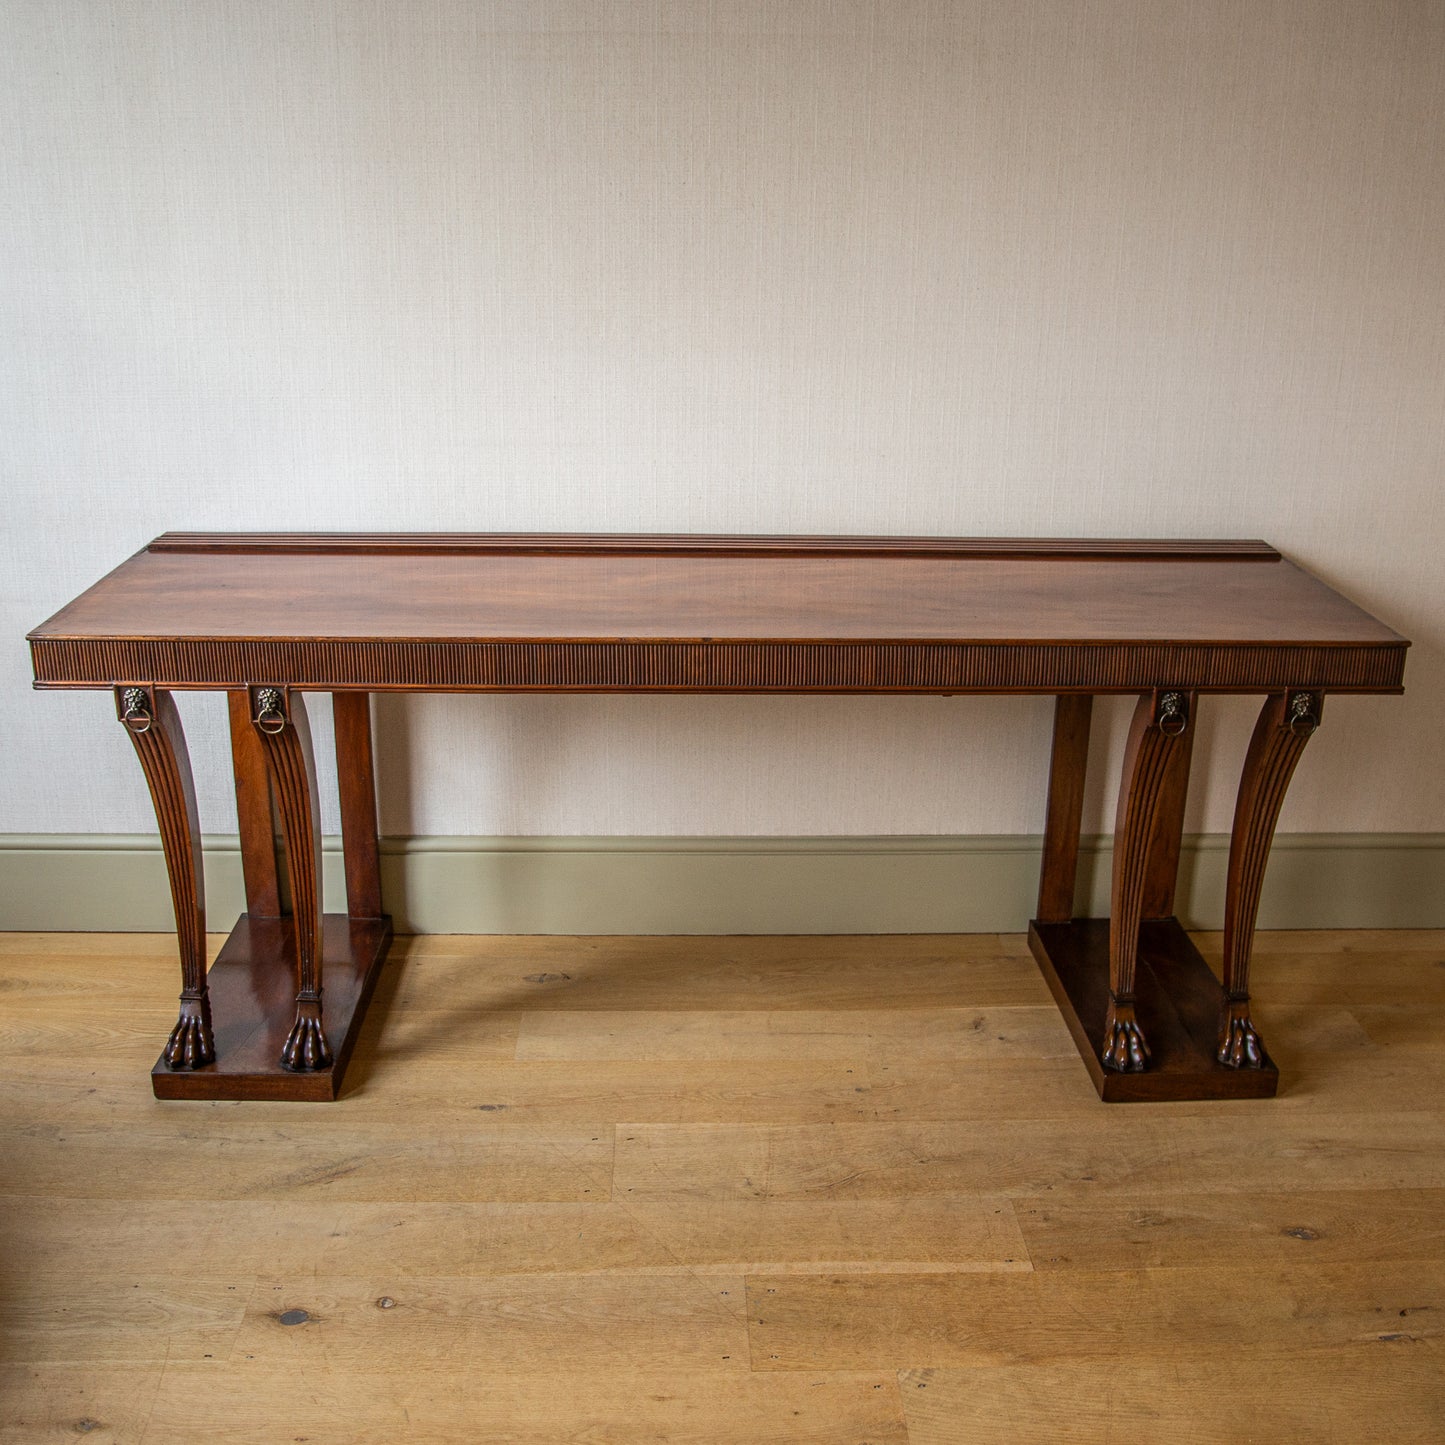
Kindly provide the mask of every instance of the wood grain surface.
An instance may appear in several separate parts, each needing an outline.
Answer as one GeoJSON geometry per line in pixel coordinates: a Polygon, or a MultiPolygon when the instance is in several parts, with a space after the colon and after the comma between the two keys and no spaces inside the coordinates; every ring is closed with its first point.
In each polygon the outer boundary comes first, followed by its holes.
{"type": "Polygon", "coordinates": [[[159,538],[29,634],[38,684],[83,687],[132,681],[229,688],[259,682],[339,689],[849,691],[1114,691],[1150,687],[1262,690],[1274,686],[1389,692],[1400,687],[1406,641],[1327,585],[1259,543],[977,542],[956,539],[608,538],[205,537],[159,538]]]}
{"type": "Polygon", "coordinates": [[[626,555],[255,553],[144,551],[127,561],[33,632],[35,637],[412,638],[511,640],[760,640],[1153,641],[1399,643],[1399,636],[1291,562],[1224,556],[1186,565],[1175,559],[981,557],[626,555]]]}
{"type": "MultiPolygon", "coordinates": [[[[156,1102],[143,1076],[170,1021],[175,942],[167,936],[0,935],[0,1441],[376,1442],[850,1442],[880,1445],[1079,1441],[1434,1442],[1445,1432],[1445,1025],[1445,934],[1263,934],[1254,957],[1261,1020],[1285,1057],[1280,1097],[1248,1103],[1100,1106],[1022,938],[417,938],[397,940],[337,1105],[156,1102]]],[[[1222,940],[1198,940],[1217,969],[1222,940]]]]}

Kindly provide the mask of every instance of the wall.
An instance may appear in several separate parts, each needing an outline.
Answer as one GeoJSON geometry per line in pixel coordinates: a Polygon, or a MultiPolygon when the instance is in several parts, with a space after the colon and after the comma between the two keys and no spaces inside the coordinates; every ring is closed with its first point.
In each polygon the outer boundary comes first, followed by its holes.
{"type": "MultiPolygon", "coordinates": [[[[1445,5],[1404,0],[1129,0],[972,3],[672,3],[6,0],[0,17],[1,453],[5,522],[0,666],[8,700],[0,832],[128,833],[153,828],[141,778],[104,695],[31,694],[23,632],[155,533],[172,528],[555,529],[1265,537],[1414,639],[1404,699],[1337,699],[1286,803],[1283,831],[1445,832],[1445,771],[1434,760],[1445,670],[1440,571],[1445,532],[1445,5]]],[[[1026,834],[1040,829],[1049,708],[1042,700],[565,698],[383,701],[383,829],[391,835],[1026,834]]],[[[1223,702],[1206,710],[1189,829],[1225,831],[1253,704],[1223,702]]],[[[219,699],[185,699],[208,832],[233,831],[219,699]]],[[[1107,828],[1110,804],[1098,768],[1086,827],[1107,828]]],[[[1099,759],[1121,748],[1118,706],[1107,709],[1099,759]]]]}

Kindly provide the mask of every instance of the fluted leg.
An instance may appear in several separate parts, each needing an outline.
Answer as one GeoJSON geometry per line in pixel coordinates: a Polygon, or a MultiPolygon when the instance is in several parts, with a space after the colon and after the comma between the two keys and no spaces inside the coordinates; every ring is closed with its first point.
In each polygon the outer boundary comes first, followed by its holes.
{"type": "Polygon", "coordinates": [[[322,917],[320,905],[321,852],[319,808],[311,735],[301,694],[283,688],[255,687],[250,689],[251,720],[265,751],[285,842],[297,957],[296,1016],[280,1057],[282,1066],[295,1072],[329,1068],[333,1058],[324,1033],[322,1013],[322,917]]]}
{"type": "Polygon", "coordinates": [[[1177,752],[1190,722],[1190,698],[1182,692],[1167,691],[1144,694],[1136,707],[1126,748],[1115,827],[1110,926],[1110,987],[1101,1057],[1105,1067],[1122,1072],[1140,1072],[1148,1067],[1150,1048],[1135,1015],[1135,985],[1140,926],[1151,869],[1151,843],[1155,836],[1160,806],[1177,752]]]}
{"type": "Polygon", "coordinates": [[[249,692],[241,688],[227,693],[242,867],[248,915],[273,919],[282,915],[276,843],[267,755],[252,724],[249,692]]]}
{"type": "Polygon", "coordinates": [[[1218,1061],[1232,1068],[1260,1068],[1266,1053],[1250,1016],[1249,973],[1256,919],[1266,864],[1283,799],[1302,750],[1319,725],[1323,698],[1317,693],[1300,691],[1269,695],[1261,711],[1248,748],[1234,817],[1228,866],[1224,942],[1224,978],[1218,1061]]]}
{"type": "Polygon", "coordinates": [[[1197,731],[1197,697],[1191,692],[1185,696],[1189,725],[1175,742],[1160,787],[1151,837],[1141,912],[1144,920],[1166,919],[1175,916],[1175,899],[1182,849],[1182,837],[1194,741],[1197,731]]]}
{"type": "Polygon", "coordinates": [[[182,976],[179,1018],[162,1053],[170,1069],[195,1069],[214,1062],[215,1054],[206,969],[206,923],[200,829],[191,766],[179,714],[170,693],[145,686],[116,688],[117,713],[129,734],[146,777],[158,821],[174,907],[182,976]]]}

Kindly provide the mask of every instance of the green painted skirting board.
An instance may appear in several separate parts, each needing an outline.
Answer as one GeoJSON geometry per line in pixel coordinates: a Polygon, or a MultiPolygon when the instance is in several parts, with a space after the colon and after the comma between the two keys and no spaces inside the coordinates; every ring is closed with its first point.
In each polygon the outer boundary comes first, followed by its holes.
{"type": "MultiPolygon", "coordinates": [[[[399,932],[583,934],[1021,932],[1033,912],[1041,839],[1029,836],[891,837],[864,838],[509,838],[433,837],[383,841],[383,892],[399,932]]],[[[1278,928],[1445,928],[1445,834],[1286,835],[1277,838],[1264,890],[1260,926],[1278,928]]],[[[0,930],[168,931],[174,927],[159,840],[147,835],[0,835],[0,930]]],[[[1181,870],[1180,917],[1191,928],[1221,927],[1228,838],[1208,834],[1186,840],[1181,870]]],[[[243,908],[239,851],[235,837],[211,837],[204,846],[211,926],[227,930],[243,908]]],[[[1085,841],[1077,905],[1082,913],[1107,914],[1111,843],[1107,837],[1085,841]]],[[[326,839],[324,863],[328,907],[345,908],[339,842],[326,839]]]]}

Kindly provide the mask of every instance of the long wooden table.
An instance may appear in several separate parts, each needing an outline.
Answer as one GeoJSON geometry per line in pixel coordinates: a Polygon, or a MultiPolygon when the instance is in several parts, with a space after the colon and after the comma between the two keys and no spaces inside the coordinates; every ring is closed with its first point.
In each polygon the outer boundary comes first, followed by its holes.
{"type": "Polygon", "coordinates": [[[827,693],[1041,693],[1056,696],[1041,885],[1030,944],[1104,1100],[1269,1097],[1278,1074],[1250,1017],[1249,964],[1263,873],[1285,789],[1330,693],[1401,692],[1406,640],[1261,542],[799,537],[168,533],[150,544],[29,634],[37,688],[111,688],[155,801],[176,915],[182,978],[179,1019],[151,1076],[157,1097],[334,1099],[392,935],[381,897],[369,695],[372,691],[827,693]],[[1229,855],[1222,986],[1173,915],[1195,712],[1209,693],[1260,693],[1264,704],[1245,757],[1229,855]],[[209,973],[198,817],[187,749],[172,691],[227,691],[247,907],[209,973]],[[1120,782],[1109,920],[1075,918],[1074,893],[1092,700],[1096,694],[1137,694],[1120,782]],[[347,892],[347,914],[322,917],[316,770],[304,692],[332,692],[347,892]],[[291,907],[283,910],[272,807],[280,822],[291,907]]]}

